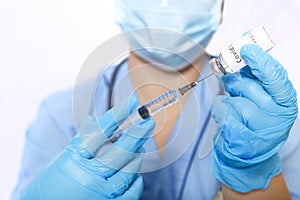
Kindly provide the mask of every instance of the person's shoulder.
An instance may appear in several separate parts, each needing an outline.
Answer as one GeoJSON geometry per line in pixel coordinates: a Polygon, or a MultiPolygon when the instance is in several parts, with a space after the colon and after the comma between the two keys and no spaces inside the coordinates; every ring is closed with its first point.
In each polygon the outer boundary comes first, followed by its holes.
{"type": "Polygon", "coordinates": [[[71,120],[72,122],[72,106],[73,88],[63,90],[54,92],[47,96],[42,102],[40,106],[40,112],[43,112],[53,119],[57,119],[54,121],[62,121],[71,120]]]}
{"type": "Polygon", "coordinates": [[[76,130],[74,124],[73,114],[72,109],[72,89],[66,89],[68,90],[54,92],[46,97],[40,104],[37,114],[35,118],[29,126],[26,131],[26,140],[36,147],[38,149],[43,149],[44,154],[52,155],[56,155],[60,151],[67,145],[72,137],[76,134],[76,130]]]}
{"type": "Polygon", "coordinates": [[[72,103],[73,89],[74,88],[69,88],[69,89],[57,91],[52,93],[45,98],[42,102],[42,104],[48,106],[51,110],[55,111],[58,110],[58,111],[67,107],[65,106],[68,105],[71,103],[72,103]]]}

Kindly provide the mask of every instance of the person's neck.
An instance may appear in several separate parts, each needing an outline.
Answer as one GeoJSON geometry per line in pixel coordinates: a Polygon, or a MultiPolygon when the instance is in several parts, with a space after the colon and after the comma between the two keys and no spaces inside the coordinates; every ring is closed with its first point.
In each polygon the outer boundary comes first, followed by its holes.
{"type": "MultiPolygon", "coordinates": [[[[183,86],[198,79],[204,65],[206,56],[207,55],[203,54],[192,64],[180,71],[166,71],[162,70],[150,63],[139,57],[135,53],[130,53],[129,60],[129,73],[134,85],[135,89],[138,90],[145,87],[150,87],[152,84],[155,88],[160,87],[163,92],[171,88],[178,88],[183,86]]],[[[144,103],[146,102],[141,102],[144,103]]]]}
{"type": "MultiPolygon", "coordinates": [[[[205,59],[205,55],[200,56],[198,60],[194,64],[187,67],[183,70],[179,72],[167,72],[160,69],[148,63],[144,60],[135,55],[136,54],[131,53],[129,59],[129,76],[130,76],[135,90],[138,98],[141,104],[144,104],[157,97],[172,88],[176,88],[181,87],[189,83],[197,80],[201,71],[203,68],[205,59]]],[[[164,148],[167,143],[181,111],[184,103],[187,96],[189,96],[187,92],[181,99],[180,102],[153,116],[153,118],[156,122],[156,127],[153,133],[156,143],[159,154],[162,155],[164,151],[164,148]]]]}

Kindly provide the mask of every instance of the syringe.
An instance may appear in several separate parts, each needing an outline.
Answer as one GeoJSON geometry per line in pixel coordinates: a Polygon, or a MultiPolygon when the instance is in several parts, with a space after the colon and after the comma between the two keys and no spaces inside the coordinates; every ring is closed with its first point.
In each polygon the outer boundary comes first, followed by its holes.
{"type": "Polygon", "coordinates": [[[220,53],[218,57],[211,59],[209,63],[213,73],[209,74],[201,79],[186,85],[183,87],[177,89],[172,89],[164,93],[158,97],[147,103],[142,106],[135,111],[120,125],[117,131],[113,135],[110,140],[113,142],[123,135],[124,132],[135,124],[141,121],[154,115],[179,101],[179,97],[184,95],[188,91],[194,87],[200,82],[213,75],[220,77],[229,73],[233,73],[237,71],[246,65],[245,61],[243,61],[241,57],[238,53],[243,45],[248,44],[255,44],[259,46],[266,51],[273,47],[273,43],[268,34],[263,26],[259,26],[259,27],[249,32],[240,39],[240,40],[233,44],[229,45],[227,49],[220,53]]]}
{"type": "Polygon", "coordinates": [[[132,127],[136,124],[152,116],[153,116],[162,111],[178,102],[180,98],[180,96],[182,96],[188,91],[197,85],[198,83],[211,76],[213,73],[208,75],[197,81],[188,84],[183,87],[177,89],[171,89],[156,98],[149,102],[143,105],[136,110],[123,122],[112,136],[110,139],[111,142],[114,142],[118,140],[124,133],[127,130],[132,127]]]}

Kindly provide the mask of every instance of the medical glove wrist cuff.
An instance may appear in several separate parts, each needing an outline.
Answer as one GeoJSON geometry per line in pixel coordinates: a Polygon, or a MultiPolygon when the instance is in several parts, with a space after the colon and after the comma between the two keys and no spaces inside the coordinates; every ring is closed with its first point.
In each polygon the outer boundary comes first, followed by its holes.
{"type": "Polygon", "coordinates": [[[218,180],[224,184],[229,188],[237,192],[246,193],[255,190],[265,190],[269,186],[271,178],[277,175],[281,172],[280,159],[278,153],[275,154],[266,160],[259,163],[253,164],[249,166],[243,166],[239,167],[230,165],[224,162],[219,154],[214,150],[212,155],[212,159],[211,166],[212,173],[218,180]]]}

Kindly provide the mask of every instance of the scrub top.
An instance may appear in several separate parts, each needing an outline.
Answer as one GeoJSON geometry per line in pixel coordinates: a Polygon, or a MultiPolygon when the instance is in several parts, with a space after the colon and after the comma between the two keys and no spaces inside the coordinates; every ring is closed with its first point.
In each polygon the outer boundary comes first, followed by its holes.
{"type": "MultiPolygon", "coordinates": [[[[216,78],[212,76],[206,81],[201,82],[191,93],[182,108],[181,113],[173,131],[167,143],[162,158],[158,154],[154,138],[149,138],[144,146],[145,150],[145,154],[143,159],[141,172],[144,182],[144,192],[142,198],[146,200],[161,199],[214,199],[215,194],[221,187],[221,183],[214,178],[210,171],[210,161],[212,146],[212,136],[217,129],[210,115],[210,109],[213,98],[222,92],[222,88],[216,78]]],[[[49,97],[42,102],[37,116],[35,120],[28,129],[26,133],[26,142],[24,148],[18,183],[12,195],[12,200],[19,199],[23,191],[26,187],[45,165],[66,147],[76,133],[76,124],[79,124],[81,119],[85,114],[91,114],[97,117],[104,113],[108,107],[108,99],[111,77],[115,70],[116,66],[109,66],[101,75],[93,87],[94,91],[93,96],[89,98],[88,95],[84,95],[85,87],[82,87],[82,96],[79,91],[76,95],[87,98],[80,103],[76,103],[73,98],[73,90],[62,91],[54,94],[49,97]],[[88,112],[85,106],[81,107],[82,102],[89,106],[88,112]]],[[[293,199],[300,199],[300,186],[299,182],[300,174],[300,135],[298,134],[300,126],[297,120],[292,129],[289,137],[287,141],[280,151],[280,155],[282,163],[282,172],[293,199]]],[[[134,93],[134,89],[128,75],[128,62],[123,62],[116,77],[112,98],[113,105],[117,105],[134,93]]],[[[208,65],[207,62],[202,75],[208,74],[208,65]]]]}

